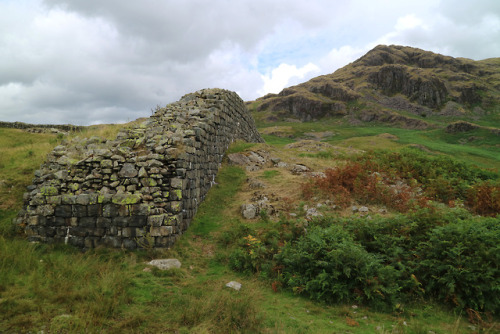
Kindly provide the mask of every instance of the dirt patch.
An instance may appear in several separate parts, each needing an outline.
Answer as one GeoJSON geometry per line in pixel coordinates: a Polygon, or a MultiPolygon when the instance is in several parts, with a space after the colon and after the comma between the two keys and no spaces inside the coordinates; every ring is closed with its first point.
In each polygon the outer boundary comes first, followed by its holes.
{"type": "Polygon", "coordinates": [[[294,133],[293,127],[289,126],[274,126],[272,127],[268,127],[260,130],[260,134],[273,135],[278,137],[287,138],[292,138],[294,133]]]}

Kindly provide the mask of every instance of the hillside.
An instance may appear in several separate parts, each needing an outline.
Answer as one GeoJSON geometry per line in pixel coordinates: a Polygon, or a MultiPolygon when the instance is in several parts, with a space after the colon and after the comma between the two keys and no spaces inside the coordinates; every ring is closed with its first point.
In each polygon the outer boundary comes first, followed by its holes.
{"type": "Polygon", "coordinates": [[[426,128],[433,125],[433,116],[445,116],[451,119],[457,118],[498,123],[500,91],[500,57],[478,61],[462,58],[454,58],[410,47],[379,45],[362,57],[331,74],[317,77],[299,85],[283,89],[279,94],[270,94],[249,103],[257,119],[265,121],[275,121],[293,118],[303,121],[316,120],[327,117],[346,117],[351,123],[379,121],[411,128],[426,128]]]}
{"type": "MultiPolygon", "coordinates": [[[[31,125],[8,124],[0,128],[0,332],[95,333],[410,333],[495,333],[500,331],[500,230],[499,79],[499,59],[476,61],[442,56],[412,48],[379,46],[357,61],[333,73],[249,103],[265,143],[233,142],[224,156],[214,183],[187,229],[169,249],[152,248],[149,242],[134,250],[98,247],[84,252],[68,244],[30,242],[13,222],[28,195],[23,194],[52,150],[75,142],[93,149],[95,141],[113,141],[121,132],[133,133],[146,119],[125,124],[63,129],[33,129],[31,125]],[[179,259],[182,267],[164,271],[148,265],[150,259],[179,259]],[[225,285],[234,280],[242,284],[238,292],[225,285]]],[[[146,168],[149,163],[141,156],[137,158],[146,168]]]]}

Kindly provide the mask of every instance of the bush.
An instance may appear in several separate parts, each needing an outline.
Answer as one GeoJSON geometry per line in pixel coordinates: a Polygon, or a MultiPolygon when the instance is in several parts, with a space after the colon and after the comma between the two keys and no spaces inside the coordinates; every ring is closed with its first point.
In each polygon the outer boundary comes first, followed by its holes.
{"type": "Polygon", "coordinates": [[[326,228],[317,226],[310,229],[308,233],[293,243],[288,243],[276,257],[277,263],[282,266],[281,281],[294,291],[300,293],[304,293],[315,299],[331,303],[340,302],[354,302],[388,306],[392,305],[398,289],[395,278],[397,272],[390,266],[384,265],[379,257],[369,253],[361,246],[355,243],[351,236],[340,226],[333,225],[326,228]]]}
{"type": "Polygon", "coordinates": [[[290,233],[297,223],[283,221],[259,232],[256,236],[248,235],[240,240],[240,247],[235,249],[230,257],[231,268],[239,271],[256,272],[262,277],[271,278],[275,289],[279,286],[327,303],[348,302],[362,303],[378,307],[389,308],[396,304],[431,298],[471,312],[489,312],[498,314],[500,310],[500,230],[499,219],[474,216],[464,208],[448,208],[442,204],[435,207],[420,209],[405,215],[401,214],[393,217],[374,217],[371,221],[361,217],[341,218],[325,217],[309,223],[306,233],[303,225],[299,224],[301,233],[290,233]]]}
{"type": "Polygon", "coordinates": [[[415,263],[417,275],[420,279],[427,294],[449,303],[460,308],[466,308],[478,311],[488,311],[498,314],[500,310],[500,227],[498,219],[469,219],[434,228],[428,235],[428,240],[420,244],[417,250],[419,261],[415,263]]]}
{"type": "Polygon", "coordinates": [[[426,199],[418,193],[417,189],[402,181],[402,178],[390,172],[385,172],[374,166],[368,160],[361,163],[355,162],[349,162],[344,166],[325,170],[325,177],[319,177],[310,182],[303,185],[302,189],[304,197],[308,198],[312,198],[318,191],[323,194],[334,199],[336,205],[343,207],[347,207],[353,199],[363,203],[369,203],[382,204],[400,211],[405,212],[417,204],[426,206],[426,199]]]}
{"type": "Polygon", "coordinates": [[[472,211],[478,214],[489,216],[495,216],[500,214],[500,184],[494,184],[490,181],[485,182],[479,183],[470,188],[468,192],[467,204],[470,206],[472,211]]]}

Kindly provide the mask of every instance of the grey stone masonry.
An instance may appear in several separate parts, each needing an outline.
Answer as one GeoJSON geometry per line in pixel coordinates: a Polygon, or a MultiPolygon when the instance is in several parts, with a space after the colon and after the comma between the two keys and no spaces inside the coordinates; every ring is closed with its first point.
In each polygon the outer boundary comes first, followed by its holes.
{"type": "Polygon", "coordinates": [[[58,146],[49,154],[45,163],[35,173],[35,178],[24,197],[25,207],[18,215],[17,223],[22,226],[30,241],[48,242],[63,242],[85,249],[101,246],[131,249],[143,247],[170,247],[188,227],[200,204],[213,184],[224,155],[230,143],[237,139],[253,142],[263,142],[245,105],[236,93],[219,89],[206,89],[183,96],[178,102],[157,109],[153,115],[137,127],[120,131],[115,140],[105,141],[96,137],[83,140],[77,138],[58,146]]]}

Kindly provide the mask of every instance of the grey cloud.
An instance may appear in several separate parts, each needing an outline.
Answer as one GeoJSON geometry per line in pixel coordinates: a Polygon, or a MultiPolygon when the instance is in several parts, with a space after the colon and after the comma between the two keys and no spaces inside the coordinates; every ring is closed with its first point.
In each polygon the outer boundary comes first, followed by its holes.
{"type": "MultiPolygon", "coordinates": [[[[487,15],[498,15],[498,1],[479,1],[477,8],[467,5],[464,12],[457,9],[456,2],[442,1],[431,14],[426,8],[433,0],[421,0],[408,5],[406,1],[393,2],[390,8],[383,8],[372,0],[344,1],[313,0],[307,1],[275,0],[146,0],[142,1],[122,0],[91,1],[87,0],[25,0],[0,4],[0,120],[86,124],[92,123],[125,121],[150,115],[150,108],[177,100],[184,94],[206,87],[219,87],[237,91],[244,99],[254,99],[263,86],[262,69],[273,69],[282,62],[300,66],[309,62],[318,63],[328,51],[347,45],[357,48],[368,45],[380,36],[391,32],[398,17],[412,13],[425,19],[433,19],[430,31],[416,29],[399,32],[393,41],[439,51],[446,49],[453,56],[483,57],[498,55],[499,32],[484,33],[484,25],[477,23],[487,15]],[[289,31],[284,23],[291,23],[296,30],[289,31]],[[465,11],[470,11],[470,17],[465,18],[465,11]],[[439,21],[439,16],[445,17],[444,23],[439,21]]],[[[333,69],[325,68],[324,73],[331,73],[333,69]]]]}

